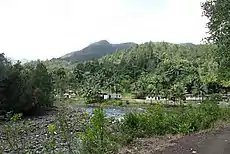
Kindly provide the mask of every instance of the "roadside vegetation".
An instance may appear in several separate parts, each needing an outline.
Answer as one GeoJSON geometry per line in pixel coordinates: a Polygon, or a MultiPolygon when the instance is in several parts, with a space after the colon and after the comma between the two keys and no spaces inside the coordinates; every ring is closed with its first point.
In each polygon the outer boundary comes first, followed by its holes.
{"type": "Polygon", "coordinates": [[[132,112],[125,115],[122,120],[117,120],[113,118],[106,118],[103,107],[95,109],[92,116],[80,111],[75,111],[61,110],[53,120],[49,121],[43,128],[37,129],[34,122],[22,119],[21,114],[16,114],[6,123],[1,126],[1,152],[32,153],[80,153],[87,154],[94,153],[98,154],[109,153],[117,153],[119,149],[127,145],[135,139],[143,137],[149,137],[180,134],[182,135],[195,132],[206,129],[213,128],[217,122],[228,122],[230,119],[230,108],[220,108],[216,102],[208,101],[202,103],[199,107],[186,106],[174,108],[165,108],[162,104],[150,105],[146,111],[140,113],[132,112]]]}

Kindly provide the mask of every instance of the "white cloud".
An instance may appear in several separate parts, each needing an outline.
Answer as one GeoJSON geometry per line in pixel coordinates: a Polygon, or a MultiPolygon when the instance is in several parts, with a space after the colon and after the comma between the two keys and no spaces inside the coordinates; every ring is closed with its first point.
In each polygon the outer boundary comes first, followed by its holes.
{"type": "Polygon", "coordinates": [[[154,41],[161,41],[163,40],[176,43],[183,42],[191,42],[198,43],[204,35],[205,28],[205,22],[201,17],[200,0],[115,0],[28,0],[0,0],[0,51],[5,53],[12,58],[20,59],[24,58],[33,59],[41,58],[41,59],[57,57],[69,52],[81,49],[91,43],[105,38],[113,43],[132,41],[139,43],[151,40],[154,41]]]}

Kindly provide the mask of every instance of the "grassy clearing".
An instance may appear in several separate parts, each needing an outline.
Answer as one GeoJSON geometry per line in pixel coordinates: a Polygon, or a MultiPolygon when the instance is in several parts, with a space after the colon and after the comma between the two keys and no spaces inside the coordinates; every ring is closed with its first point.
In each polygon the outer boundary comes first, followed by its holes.
{"type": "MultiPolygon", "coordinates": [[[[199,107],[183,106],[175,108],[167,108],[160,104],[149,106],[145,113],[138,113],[132,112],[125,115],[124,119],[120,121],[113,119],[106,119],[103,110],[103,108],[95,109],[92,117],[86,114],[73,114],[69,116],[63,111],[47,128],[48,135],[42,145],[49,145],[43,148],[45,149],[42,153],[79,153],[88,154],[93,153],[97,154],[110,153],[117,153],[120,148],[130,143],[136,138],[149,137],[180,134],[187,134],[207,129],[213,128],[217,122],[229,121],[230,117],[230,108],[220,108],[216,102],[205,101],[199,107]],[[78,131],[72,131],[75,127],[79,127],[78,131]]],[[[6,130],[2,129],[1,132],[5,137],[5,144],[9,143],[8,148],[11,147],[10,151],[14,151],[16,149],[23,149],[16,143],[20,143],[17,137],[20,133],[15,134],[15,132],[27,132],[20,130],[26,129],[30,129],[30,127],[22,127],[18,128],[17,125],[8,125],[10,128],[6,130]],[[19,142],[11,142],[15,140],[19,142]],[[17,130],[19,131],[12,131],[17,130]]],[[[33,149],[28,149],[25,151],[33,151],[33,149]]],[[[4,147],[2,147],[2,151],[4,151],[4,147]]]]}
{"type": "Polygon", "coordinates": [[[61,105],[74,105],[72,104],[79,106],[87,107],[88,106],[94,106],[101,107],[99,106],[110,107],[112,106],[113,107],[145,107],[150,105],[148,104],[143,102],[139,102],[134,100],[125,100],[127,99],[118,100],[114,99],[104,100],[99,103],[98,102],[92,103],[86,103],[84,99],[80,98],[75,98],[77,99],[68,99],[60,101],[58,100],[56,104],[61,105]]]}

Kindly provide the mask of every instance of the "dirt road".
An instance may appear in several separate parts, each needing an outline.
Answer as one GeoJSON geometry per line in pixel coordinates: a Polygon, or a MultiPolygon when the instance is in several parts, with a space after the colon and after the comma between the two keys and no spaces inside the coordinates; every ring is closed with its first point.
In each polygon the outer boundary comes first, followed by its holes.
{"type": "Polygon", "coordinates": [[[180,139],[176,141],[173,142],[177,143],[175,145],[171,147],[167,147],[166,149],[161,152],[154,152],[157,154],[189,154],[193,153],[200,154],[230,154],[230,126],[226,126],[228,127],[221,128],[218,130],[202,134],[187,136],[183,137],[180,139]]]}
{"type": "Polygon", "coordinates": [[[193,153],[200,154],[230,154],[230,126],[223,128],[221,128],[218,130],[202,134],[200,134],[188,136],[183,137],[173,142],[175,143],[173,146],[169,147],[162,151],[155,152],[155,154],[189,154],[193,153]]]}
{"type": "Polygon", "coordinates": [[[195,134],[188,136],[164,139],[142,139],[138,141],[131,146],[126,149],[124,153],[135,154],[230,154],[230,125],[224,127],[222,127],[214,131],[212,131],[204,133],[195,134]]]}

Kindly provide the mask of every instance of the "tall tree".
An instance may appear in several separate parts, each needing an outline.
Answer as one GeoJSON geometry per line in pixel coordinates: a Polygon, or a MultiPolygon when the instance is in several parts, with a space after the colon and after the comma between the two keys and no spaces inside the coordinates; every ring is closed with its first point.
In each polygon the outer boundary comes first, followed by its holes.
{"type": "Polygon", "coordinates": [[[55,90],[57,91],[61,98],[62,96],[63,98],[63,94],[67,87],[67,75],[64,68],[60,68],[56,70],[54,70],[52,75],[53,75],[55,90]]]}
{"type": "Polygon", "coordinates": [[[216,53],[216,57],[218,62],[220,66],[219,71],[219,75],[220,79],[226,82],[226,81],[230,84],[230,33],[230,12],[229,14],[230,6],[230,0],[208,0],[202,4],[203,11],[203,15],[207,17],[209,21],[208,20],[207,26],[209,29],[207,40],[211,42],[216,44],[218,47],[216,53]]]}
{"type": "Polygon", "coordinates": [[[34,71],[32,77],[33,75],[33,85],[35,89],[34,94],[35,95],[36,95],[38,103],[41,106],[48,106],[52,105],[52,89],[53,91],[52,79],[51,74],[49,74],[45,65],[41,62],[39,62],[36,67],[34,71]]]}

